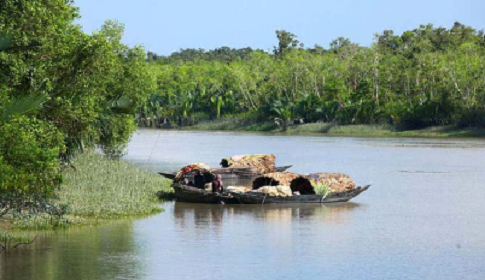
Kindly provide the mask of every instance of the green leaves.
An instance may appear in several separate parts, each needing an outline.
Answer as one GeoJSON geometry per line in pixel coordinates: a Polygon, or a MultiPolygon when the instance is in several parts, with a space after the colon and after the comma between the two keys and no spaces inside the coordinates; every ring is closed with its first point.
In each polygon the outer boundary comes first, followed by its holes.
{"type": "Polygon", "coordinates": [[[7,33],[0,31],[0,52],[8,48],[12,45],[12,41],[11,37],[7,35],[7,33]]]}
{"type": "Polygon", "coordinates": [[[274,100],[271,104],[271,109],[275,114],[276,112],[276,116],[282,119],[287,123],[293,118],[294,103],[287,98],[283,98],[282,100],[274,100]]]}
{"type": "Polygon", "coordinates": [[[134,113],[156,90],[156,79],[146,61],[144,48],[138,46],[130,48],[122,44],[123,25],[115,21],[107,21],[102,30],[91,35],[85,34],[74,21],[79,15],[71,0],[45,0],[27,1],[7,0],[2,2],[0,13],[0,191],[15,192],[22,195],[49,194],[60,185],[59,158],[64,152],[72,153],[75,149],[98,145],[110,155],[121,155],[124,147],[135,129],[134,113]]]}
{"type": "Polygon", "coordinates": [[[64,151],[64,137],[54,126],[44,121],[22,116],[11,119],[0,126],[0,171],[2,175],[0,178],[0,192],[5,192],[26,195],[39,194],[44,195],[49,194],[59,186],[60,182],[58,173],[59,165],[59,154],[64,151]]]}
{"type": "MultiPolygon", "coordinates": [[[[399,35],[389,29],[376,36],[376,43],[370,48],[360,46],[341,36],[331,43],[330,50],[297,48],[298,43],[295,35],[285,31],[277,31],[279,41],[274,55],[255,50],[241,60],[228,61],[208,56],[212,51],[186,50],[158,61],[156,65],[160,70],[159,92],[168,96],[173,96],[186,91],[204,93],[197,95],[193,113],[208,114],[215,116],[240,114],[252,109],[257,110],[267,119],[276,116],[284,118],[295,117],[348,124],[353,123],[381,123],[408,124],[413,127],[461,122],[474,125],[484,125],[485,101],[485,35],[457,22],[451,29],[436,28],[431,25],[423,25],[399,35]],[[226,93],[230,91],[234,92],[230,98],[226,93]]],[[[178,106],[168,101],[167,107],[178,106]]]]}
{"type": "Polygon", "coordinates": [[[24,96],[13,99],[4,106],[0,108],[0,125],[6,122],[16,115],[22,115],[33,112],[41,108],[42,104],[48,100],[48,97],[44,95],[29,94],[29,95],[24,96]]]}

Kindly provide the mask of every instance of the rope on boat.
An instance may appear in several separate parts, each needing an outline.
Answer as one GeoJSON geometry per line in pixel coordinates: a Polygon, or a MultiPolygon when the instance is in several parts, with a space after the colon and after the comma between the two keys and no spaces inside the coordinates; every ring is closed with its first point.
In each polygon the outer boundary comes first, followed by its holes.
{"type": "Polygon", "coordinates": [[[152,155],[158,143],[161,133],[161,131],[159,131],[156,142],[155,143],[152,148],[150,155],[146,163],[144,164],[146,165],[150,162],[152,155]]]}
{"type": "Polygon", "coordinates": [[[321,201],[320,199],[320,203],[323,203],[323,200],[327,197],[328,193],[328,190],[323,197],[322,195],[321,201]]]}
{"type": "Polygon", "coordinates": [[[264,198],[263,199],[262,203],[263,205],[268,194],[265,194],[264,198]]]}

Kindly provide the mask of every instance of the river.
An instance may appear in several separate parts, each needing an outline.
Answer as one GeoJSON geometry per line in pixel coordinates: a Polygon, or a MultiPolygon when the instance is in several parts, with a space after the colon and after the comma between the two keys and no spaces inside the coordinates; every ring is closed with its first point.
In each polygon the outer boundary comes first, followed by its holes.
{"type": "Polygon", "coordinates": [[[0,256],[0,279],[29,279],[332,279],[485,279],[485,139],[350,138],[313,136],[222,132],[190,132],[139,130],[133,138],[124,159],[150,171],[172,171],[189,162],[202,161],[216,167],[223,156],[253,153],[274,153],[277,157],[277,165],[294,165],[293,172],[341,172],[349,174],[359,185],[372,184],[371,189],[349,203],[330,205],[198,205],[168,202],[162,205],[165,212],[142,219],[121,221],[98,227],[76,228],[47,234],[27,249],[0,256]]]}

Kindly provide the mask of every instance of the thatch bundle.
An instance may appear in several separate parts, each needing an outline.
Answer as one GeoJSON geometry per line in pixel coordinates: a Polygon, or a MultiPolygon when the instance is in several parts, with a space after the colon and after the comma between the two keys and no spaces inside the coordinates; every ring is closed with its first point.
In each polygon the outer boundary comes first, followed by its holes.
{"type": "Polygon", "coordinates": [[[264,177],[271,178],[279,182],[280,185],[283,185],[290,186],[291,182],[292,181],[297,178],[300,177],[304,177],[304,175],[288,172],[272,172],[274,173],[269,173],[264,175],[264,177]]]}
{"type": "Polygon", "coordinates": [[[351,179],[348,175],[339,173],[314,173],[307,176],[307,178],[311,181],[317,182],[319,184],[328,186],[329,192],[340,192],[352,190],[356,187],[355,181],[351,179]]]}
{"type": "Polygon", "coordinates": [[[225,159],[223,159],[227,161],[229,167],[256,167],[258,174],[264,174],[276,171],[275,170],[275,155],[257,154],[252,155],[247,155],[233,156],[225,159]]]}
{"type": "MultiPolygon", "coordinates": [[[[280,185],[291,186],[293,181],[298,178],[304,178],[310,181],[312,185],[318,184],[320,186],[328,186],[328,192],[340,192],[355,189],[356,185],[354,181],[346,174],[334,173],[315,173],[308,175],[302,175],[294,173],[288,172],[275,172],[266,174],[265,174],[263,178],[270,178],[276,181],[272,185],[276,184],[280,185]]],[[[263,182],[264,180],[258,178],[255,181],[259,179],[259,182],[268,184],[268,182],[263,182]]],[[[252,186],[255,187],[260,187],[258,186],[252,186]]]]}
{"type": "Polygon", "coordinates": [[[259,192],[264,193],[270,196],[279,196],[283,197],[292,196],[292,191],[289,186],[277,185],[279,186],[265,186],[253,191],[254,192],[259,192]]]}
{"type": "Polygon", "coordinates": [[[214,168],[210,170],[212,173],[224,175],[222,176],[228,178],[235,176],[237,178],[243,179],[247,179],[252,178],[256,173],[257,175],[257,168],[255,167],[237,167],[235,168],[230,167],[226,168],[214,168]]]}
{"type": "Polygon", "coordinates": [[[246,187],[240,186],[230,186],[226,188],[226,191],[231,192],[240,193],[244,193],[250,191],[251,189],[246,187]]]}

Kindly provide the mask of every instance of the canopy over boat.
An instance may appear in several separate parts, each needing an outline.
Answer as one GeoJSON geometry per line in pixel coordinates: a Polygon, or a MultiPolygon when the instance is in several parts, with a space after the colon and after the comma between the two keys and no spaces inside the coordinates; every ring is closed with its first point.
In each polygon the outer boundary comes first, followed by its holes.
{"type": "Polygon", "coordinates": [[[185,174],[193,172],[199,171],[202,173],[211,173],[211,169],[210,166],[204,163],[194,163],[181,168],[176,174],[174,180],[174,182],[178,182],[185,174]]]}

